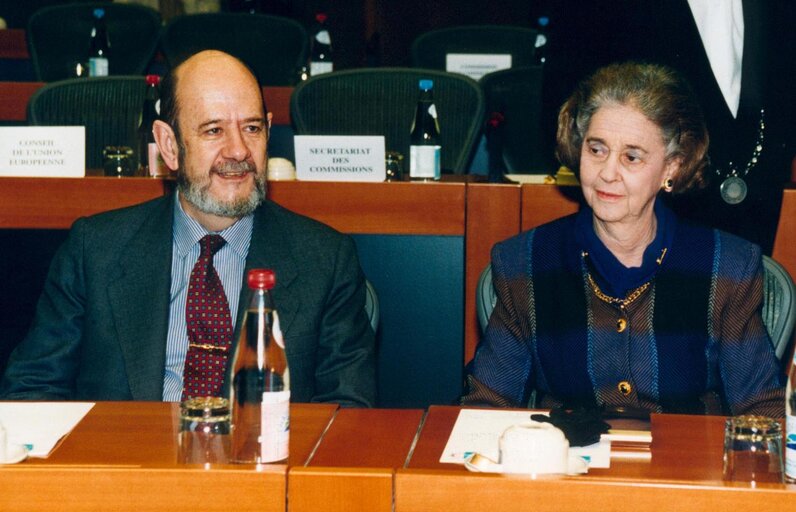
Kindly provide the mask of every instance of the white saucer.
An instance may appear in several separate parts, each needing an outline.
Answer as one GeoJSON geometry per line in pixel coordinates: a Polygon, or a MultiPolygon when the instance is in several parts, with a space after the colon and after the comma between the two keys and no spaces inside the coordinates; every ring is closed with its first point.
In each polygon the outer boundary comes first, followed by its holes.
{"type": "Polygon", "coordinates": [[[14,464],[22,461],[26,459],[28,454],[28,451],[25,446],[18,444],[8,444],[6,447],[6,457],[4,460],[0,460],[0,464],[14,464]]]}

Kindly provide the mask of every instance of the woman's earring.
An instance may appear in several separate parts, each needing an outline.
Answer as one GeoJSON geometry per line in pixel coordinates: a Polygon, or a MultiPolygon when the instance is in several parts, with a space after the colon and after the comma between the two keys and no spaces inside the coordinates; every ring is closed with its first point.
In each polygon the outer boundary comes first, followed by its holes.
{"type": "Polygon", "coordinates": [[[663,190],[666,192],[672,192],[673,188],[673,179],[669,178],[666,178],[663,182],[663,190]]]}

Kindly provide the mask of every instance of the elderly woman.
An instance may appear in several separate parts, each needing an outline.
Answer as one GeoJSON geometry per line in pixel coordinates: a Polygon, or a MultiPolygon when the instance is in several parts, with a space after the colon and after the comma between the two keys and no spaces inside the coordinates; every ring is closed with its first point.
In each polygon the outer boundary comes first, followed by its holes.
{"type": "Polygon", "coordinates": [[[533,229],[496,245],[492,253],[492,272],[498,300],[468,376],[468,389],[462,403],[523,407],[535,393],[537,407],[602,406],[636,408],[649,411],[714,414],[754,413],[784,417],[784,394],[777,360],[760,315],[762,296],[761,249],[733,235],[680,221],[659,199],[659,195],[683,192],[702,185],[709,139],[700,108],[684,80],[666,67],[625,62],[605,67],[581,84],[560,110],[557,153],[563,164],[578,172],[586,204],[579,213],[533,229]]]}

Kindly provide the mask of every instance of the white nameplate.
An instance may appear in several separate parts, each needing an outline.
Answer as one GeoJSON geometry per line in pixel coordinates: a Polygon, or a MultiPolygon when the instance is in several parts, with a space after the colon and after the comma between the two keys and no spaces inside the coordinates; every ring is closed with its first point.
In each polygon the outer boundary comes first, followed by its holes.
{"type": "Polygon", "coordinates": [[[478,54],[450,53],[446,55],[446,71],[456,73],[463,74],[475,80],[479,80],[485,74],[496,71],[511,68],[512,64],[512,54],[478,54]]]}
{"type": "Polygon", "coordinates": [[[35,127],[0,127],[0,176],[7,177],[85,177],[85,126],[51,126],[45,127],[37,126],[35,127]]]}
{"type": "Polygon", "coordinates": [[[383,136],[294,136],[297,179],[307,181],[342,181],[375,182],[384,181],[386,177],[385,164],[385,144],[383,136]]]}

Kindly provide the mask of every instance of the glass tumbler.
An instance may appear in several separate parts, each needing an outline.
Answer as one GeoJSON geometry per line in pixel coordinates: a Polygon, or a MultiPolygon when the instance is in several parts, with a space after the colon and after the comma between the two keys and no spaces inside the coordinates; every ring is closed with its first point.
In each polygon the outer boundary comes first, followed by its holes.
{"type": "Polygon", "coordinates": [[[186,400],[181,403],[180,432],[178,441],[179,449],[178,461],[187,464],[201,464],[207,466],[214,464],[225,464],[229,462],[231,425],[229,403],[227,399],[215,397],[200,397],[186,400]]]}
{"type": "Polygon", "coordinates": [[[103,166],[105,176],[123,177],[134,176],[137,169],[137,163],[133,157],[133,149],[127,146],[106,146],[103,150],[103,166]]]}
{"type": "Polygon", "coordinates": [[[404,157],[401,153],[394,151],[387,151],[385,154],[386,181],[402,181],[403,177],[403,161],[404,157]]]}
{"type": "Polygon", "coordinates": [[[723,476],[725,481],[746,482],[754,484],[763,482],[772,483],[783,483],[782,431],[779,422],[771,418],[760,416],[745,415],[726,419],[725,427],[724,452],[724,463],[723,476]]]}

